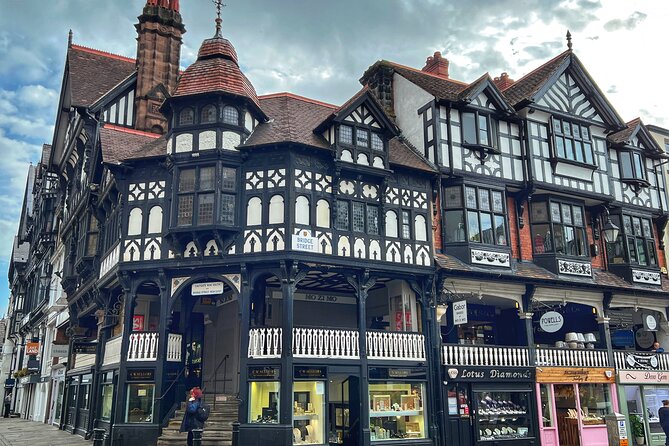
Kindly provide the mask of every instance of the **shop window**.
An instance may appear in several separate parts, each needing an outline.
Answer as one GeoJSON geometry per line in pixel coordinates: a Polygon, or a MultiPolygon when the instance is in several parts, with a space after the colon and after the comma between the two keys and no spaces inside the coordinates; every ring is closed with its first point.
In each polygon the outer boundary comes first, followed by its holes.
{"type": "Polygon", "coordinates": [[[616,216],[611,216],[611,221],[618,226],[621,230],[617,240],[613,243],[607,243],[607,254],[610,264],[628,263],[634,265],[656,267],[658,264],[652,227],[652,221],[646,218],[628,215],[616,216]],[[620,223],[622,219],[622,226],[620,223]]]}
{"type": "Polygon", "coordinates": [[[582,206],[552,201],[532,202],[531,213],[533,240],[533,249],[535,254],[554,253],[569,256],[584,257],[588,255],[587,246],[585,214],[582,206]]]}
{"type": "Polygon", "coordinates": [[[249,412],[248,417],[250,423],[268,423],[273,424],[279,422],[279,407],[280,383],[273,381],[265,382],[257,381],[249,382],[249,412]]]}
{"type": "Polygon", "coordinates": [[[113,378],[113,372],[108,372],[103,375],[102,380],[101,386],[100,409],[100,420],[110,422],[112,414],[113,394],[114,389],[112,380],[113,378]]]}
{"type": "Polygon", "coordinates": [[[553,134],[553,153],[556,158],[590,165],[594,165],[593,146],[588,126],[582,125],[554,117],[551,121],[553,134]]]}
{"type": "Polygon", "coordinates": [[[605,424],[605,416],[613,412],[612,403],[609,384],[596,384],[578,384],[580,402],[582,414],[582,420],[585,425],[605,424]]]}
{"type": "Polygon", "coordinates": [[[223,110],[223,122],[229,124],[238,125],[239,121],[239,114],[236,108],[235,108],[231,106],[226,106],[223,110]]]}
{"type": "Polygon", "coordinates": [[[546,384],[540,384],[540,394],[542,423],[544,428],[554,426],[554,420],[552,406],[553,397],[552,396],[552,390],[550,386],[546,384]]]}
{"type": "Polygon", "coordinates": [[[203,108],[201,112],[201,123],[211,123],[216,121],[216,106],[212,105],[208,105],[204,107],[203,108]]]}
{"type": "Polygon", "coordinates": [[[153,421],[154,395],[155,384],[127,384],[127,395],[125,421],[128,423],[150,423],[153,421]]]}
{"type": "Polygon", "coordinates": [[[81,382],[79,391],[80,395],[79,399],[78,404],[79,409],[86,410],[90,410],[90,397],[92,381],[92,375],[88,374],[89,375],[82,375],[81,382]]]}
{"type": "Polygon", "coordinates": [[[328,201],[324,199],[320,199],[317,203],[316,216],[316,223],[317,227],[330,228],[330,205],[328,201]]]}
{"type": "Polygon", "coordinates": [[[504,192],[497,190],[475,186],[464,186],[464,200],[462,186],[454,186],[444,189],[444,234],[445,243],[459,243],[467,241],[474,243],[501,246],[508,246],[508,241],[506,223],[506,210],[504,192]]]}
{"type": "Polygon", "coordinates": [[[247,217],[246,221],[247,225],[252,226],[260,225],[262,222],[262,200],[258,197],[253,197],[248,200],[247,209],[247,217]]]}
{"type": "Polygon", "coordinates": [[[280,224],[284,222],[284,199],[282,195],[277,194],[271,197],[269,205],[269,224],[280,224]]]}
{"type": "Polygon", "coordinates": [[[325,435],[325,381],[312,381],[310,382],[295,382],[293,386],[293,444],[323,444],[325,435]]]}
{"type": "Polygon", "coordinates": [[[525,438],[531,435],[531,414],[529,410],[530,393],[519,391],[515,392],[506,391],[504,392],[475,392],[473,397],[478,407],[477,419],[478,423],[478,437],[480,441],[487,441],[508,440],[525,438]]]}
{"type": "Polygon", "coordinates": [[[301,195],[296,198],[295,209],[295,224],[308,225],[310,224],[310,204],[309,199],[305,196],[301,195]]]}
{"type": "Polygon", "coordinates": [[[137,207],[131,210],[129,216],[128,227],[127,234],[130,236],[137,235],[141,234],[142,222],[142,209],[137,207]]]}
{"type": "Polygon", "coordinates": [[[193,109],[189,108],[186,108],[181,111],[179,115],[179,125],[189,125],[193,124],[194,120],[194,114],[193,109]]]}
{"type": "Polygon", "coordinates": [[[461,386],[453,385],[449,387],[447,396],[448,400],[447,402],[448,406],[448,415],[455,416],[466,417],[470,416],[470,406],[467,389],[461,386]]]}
{"type": "MultiPolygon", "coordinates": [[[[649,432],[653,437],[658,434],[664,434],[664,433],[660,424],[659,413],[659,409],[663,406],[662,401],[669,399],[669,388],[662,386],[643,386],[643,397],[646,409],[649,432]]],[[[638,408],[643,407],[639,404],[638,408]]]]}
{"type": "Polygon", "coordinates": [[[423,383],[409,382],[384,382],[380,383],[369,383],[370,419],[371,441],[381,441],[407,439],[416,439],[427,438],[426,427],[426,403],[423,383]]]}

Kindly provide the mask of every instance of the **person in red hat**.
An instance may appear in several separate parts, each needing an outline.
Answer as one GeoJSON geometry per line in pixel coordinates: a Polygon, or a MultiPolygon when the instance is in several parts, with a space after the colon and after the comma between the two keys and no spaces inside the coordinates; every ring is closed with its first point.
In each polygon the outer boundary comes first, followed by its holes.
{"type": "Polygon", "coordinates": [[[188,446],[193,446],[193,429],[203,429],[204,423],[208,417],[208,408],[202,402],[203,393],[199,387],[193,387],[190,392],[190,397],[186,404],[186,408],[180,430],[180,432],[188,432],[187,441],[188,446]]]}

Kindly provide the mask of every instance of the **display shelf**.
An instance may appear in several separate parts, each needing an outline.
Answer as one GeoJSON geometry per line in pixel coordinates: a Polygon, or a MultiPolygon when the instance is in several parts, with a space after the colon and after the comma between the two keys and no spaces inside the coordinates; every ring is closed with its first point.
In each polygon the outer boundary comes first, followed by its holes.
{"type": "Polygon", "coordinates": [[[309,414],[293,415],[293,419],[294,421],[301,420],[310,420],[319,419],[318,414],[312,413],[314,414],[309,414]]]}
{"type": "Polygon", "coordinates": [[[385,417],[402,416],[415,416],[423,414],[423,410],[417,410],[395,411],[391,410],[389,411],[370,411],[370,417],[375,418],[385,417]]]}

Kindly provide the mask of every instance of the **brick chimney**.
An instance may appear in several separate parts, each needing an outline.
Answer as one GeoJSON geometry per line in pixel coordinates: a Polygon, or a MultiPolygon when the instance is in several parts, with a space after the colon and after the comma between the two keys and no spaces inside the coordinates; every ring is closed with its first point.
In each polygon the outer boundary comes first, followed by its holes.
{"type": "Polygon", "coordinates": [[[170,94],[175,90],[180,66],[180,49],[182,42],[182,35],[186,32],[179,10],[179,0],[147,0],[142,13],[138,18],[139,23],[135,25],[138,34],[137,41],[137,85],[135,94],[136,112],[135,127],[140,130],[163,134],[167,129],[167,123],[164,117],[158,110],[164,98],[163,90],[170,94]]]}
{"type": "Polygon", "coordinates": [[[436,75],[446,78],[449,78],[449,63],[448,59],[444,58],[438,50],[434,55],[427,58],[425,66],[422,69],[422,71],[436,75]]]}
{"type": "Polygon", "coordinates": [[[515,80],[511,79],[508,74],[509,73],[503,72],[500,76],[493,79],[493,83],[498,87],[501,92],[515,83],[515,80]]]}

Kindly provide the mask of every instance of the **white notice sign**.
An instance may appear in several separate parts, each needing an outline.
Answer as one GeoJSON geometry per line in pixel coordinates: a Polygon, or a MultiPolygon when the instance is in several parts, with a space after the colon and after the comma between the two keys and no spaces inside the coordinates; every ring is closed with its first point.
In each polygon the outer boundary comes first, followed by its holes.
{"type": "Polygon", "coordinates": [[[468,323],[467,312],[467,301],[463,300],[464,301],[458,301],[453,303],[453,315],[454,325],[459,325],[468,323]]]}
{"type": "Polygon", "coordinates": [[[292,234],[292,246],[293,250],[312,252],[316,253],[320,252],[318,248],[318,239],[309,235],[308,231],[301,231],[300,234],[292,234]]]}
{"type": "Polygon", "coordinates": [[[192,296],[196,296],[213,295],[222,294],[224,290],[224,284],[221,282],[209,282],[205,283],[192,284],[191,292],[192,296]]]}
{"type": "Polygon", "coordinates": [[[52,344],[51,352],[51,356],[54,357],[58,357],[65,358],[68,356],[69,350],[69,345],[67,344],[52,344]]]}

